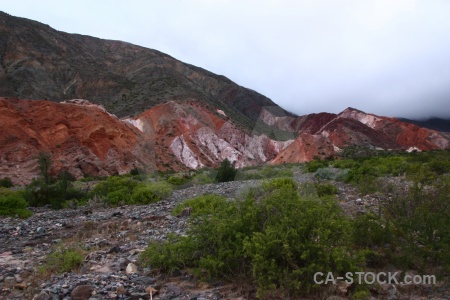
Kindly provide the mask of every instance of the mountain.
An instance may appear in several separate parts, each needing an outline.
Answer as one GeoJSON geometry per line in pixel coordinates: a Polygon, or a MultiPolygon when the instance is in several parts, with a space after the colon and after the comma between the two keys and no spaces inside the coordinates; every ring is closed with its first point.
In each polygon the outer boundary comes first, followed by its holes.
{"type": "Polygon", "coordinates": [[[0,98],[0,126],[2,130],[0,134],[0,177],[8,176],[16,183],[27,183],[37,175],[37,157],[40,152],[50,153],[54,164],[54,172],[65,169],[78,178],[88,174],[102,176],[128,172],[134,168],[154,165],[152,157],[147,155],[150,141],[135,128],[127,125],[105,111],[102,107],[82,101],[74,101],[70,103],[60,104],[49,101],[32,101],[0,98]]]}
{"type": "Polygon", "coordinates": [[[196,101],[182,103],[171,101],[155,106],[136,117],[121,119],[108,112],[101,106],[85,100],[76,99],[59,103],[45,100],[28,100],[5,98],[0,99],[0,178],[9,177],[16,183],[25,184],[38,175],[37,158],[40,152],[49,153],[54,163],[51,171],[55,174],[65,169],[78,178],[89,175],[102,176],[127,173],[136,168],[148,171],[169,169],[177,171],[205,167],[217,167],[223,159],[227,158],[236,162],[237,167],[260,164],[269,161],[292,141],[278,141],[270,139],[267,135],[250,135],[241,129],[221,110],[215,110],[196,101]]]}
{"type": "Polygon", "coordinates": [[[136,168],[147,170],[172,170],[176,171],[206,167],[216,167],[226,158],[235,162],[237,167],[269,163],[277,164],[308,161],[316,157],[326,158],[339,155],[343,148],[352,145],[374,149],[419,150],[450,149],[450,134],[424,128],[393,118],[375,116],[350,107],[339,114],[321,113],[297,116],[278,106],[265,96],[236,84],[226,78],[177,60],[161,52],[118,41],[112,41],[57,31],[41,23],[0,13],[0,135],[0,177],[10,177],[16,183],[27,183],[38,174],[37,156],[41,152],[49,153],[53,160],[53,174],[66,170],[78,178],[89,175],[102,176],[127,173],[136,168]]]}
{"type": "Polygon", "coordinates": [[[425,150],[450,148],[450,139],[442,133],[390,118],[377,116],[349,108],[337,115],[325,113],[308,115],[292,119],[288,117],[269,119],[263,111],[260,120],[277,121],[279,126],[287,128],[297,127],[299,136],[287,141],[274,140],[266,135],[249,134],[239,128],[223,111],[209,107],[197,101],[183,102],[170,101],[156,106],[135,117],[121,119],[106,111],[102,106],[78,99],[58,103],[45,100],[29,100],[0,98],[0,178],[9,177],[16,183],[27,183],[38,174],[37,157],[40,152],[50,153],[54,163],[52,171],[55,174],[65,169],[78,178],[89,175],[102,176],[127,173],[136,168],[147,170],[173,170],[177,171],[205,167],[217,167],[224,158],[235,162],[237,167],[261,164],[268,162],[276,164],[310,161],[316,156],[324,158],[339,155],[341,149],[349,145],[356,145],[370,148],[404,150],[412,149],[425,150]]]}
{"type": "Polygon", "coordinates": [[[0,96],[27,99],[46,99],[57,102],[73,99],[87,99],[94,103],[102,105],[110,112],[120,117],[135,116],[156,105],[170,101],[198,101],[222,110],[240,126],[246,130],[252,130],[263,107],[274,108],[273,113],[290,116],[294,115],[282,109],[268,98],[252,90],[240,86],[223,76],[217,75],[195,66],[184,63],[158,51],[119,41],[106,40],[78,34],[70,34],[52,29],[47,25],[35,21],[16,17],[0,12],[0,96]]]}
{"type": "Polygon", "coordinates": [[[430,118],[422,120],[414,120],[403,118],[398,118],[400,121],[414,124],[418,126],[438,131],[445,132],[449,132],[450,134],[450,119],[434,118],[430,118]]]}
{"type": "Polygon", "coordinates": [[[313,118],[316,124],[312,120],[311,130],[305,131],[301,131],[297,139],[291,144],[280,152],[272,161],[272,163],[289,163],[310,161],[315,157],[324,158],[338,155],[345,147],[352,145],[374,149],[383,150],[425,151],[437,149],[450,149],[450,136],[444,133],[420,127],[410,123],[403,122],[397,119],[369,114],[353,108],[348,108],[338,115],[327,114],[327,122],[323,122],[317,118],[313,118]]]}

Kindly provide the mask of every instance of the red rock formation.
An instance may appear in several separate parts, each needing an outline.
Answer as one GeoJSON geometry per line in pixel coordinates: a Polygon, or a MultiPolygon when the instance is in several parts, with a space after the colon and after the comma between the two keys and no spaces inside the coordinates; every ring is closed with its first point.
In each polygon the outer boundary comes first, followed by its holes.
{"type": "Polygon", "coordinates": [[[313,159],[315,156],[323,158],[337,155],[343,147],[354,145],[371,148],[389,150],[387,149],[400,150],[416,149],[424,151],[436,149],[446,149],[450,148],[450,140],[449,136],[443,133],[428,129],[419,127],[413,124],[401,122],[397,119],[367,114],[356,109],[348,108],[338,115],[326,114],[315,114],[306,116],[299,129],[300,135],[292,144],[278,154],[272,161],[273,164],[281,163],[304,162],[313,159]]]}
{"type": "Polygon", "coordinates": [[[125,173],[136,167],[150,167],[154,166],[150,145],[143,135],[133,127],[127,125],[108,113],[101,107],[81,101],[75,101],[71,103],[58,103],[47,101],[32,101],[0,98],[0,162],[0,177],[9,176],[16,183],[26,183],[37,175],[37,157],[39,152],[45,152],[51,154],[54,174],[64,168],[78,178],[86,174],[93,175],[107,175],[125,173]]]}
{"type": "Polygon", "coordinates": [[[161,149],[162,153],[157,154],[157,165],[173,164],[173,158],[170,163],[167,159],[169,148],[177,161],[190,168],[215,167],[226,158],[235,162],[238,167],[262,163],[271,159],[289,143],[272,140],[265,135],[251,136],[235,126],[231,120],[219,110],[194,101],[179,103],[171,101],[151,109],[132,119],[126,119],[138,128],[148,137],[155,140],[157,145],[162,145],[161,149]]]}
{"type": "MultiPolygon", "coordinates": [[[[52,170],[55,174],[64,168],[78,178],[87,175],[107,175],[127,173],[134,168],[167,170],[171,169],[176,171],[189,168],[216,167],[225,158],[235,162],[238,167],[260,164],[269,161],[273,163],[299,162],[310,161],[316,156],[323,158],[336,155],[344,147],[351,144],[373,148],[405,150],[414,147],[420,150],[445,149],[450,147],[450,139],[443,134],[394,119],[367,114],[353,109],[348,109],[338,115],[322,113],[299,117],[296,121],[289,116],[272,119],[279,129],[296,128],[301,132],[295,141],[275,141],[264,135],[252,135],[236,126],[233,121],[221,110],[197,101],[169,102],[157,106],[134,118],[120,120],[100,106],[84,100],[73,100],[61,103],[0,98],[0,178],[8,176],[16,183],[26,183],[37,176],[37,156],[40,151],[50,153],[54,162],[52,170]]],[[[270,120],[270,115],[266,115],[264,121],[270,120]]]]}
{"type": "Polygon", "coordinates": [[[50,154],[54,163],[51,171],[55,174],[64,169],[68,171],[77,178],[87,175],[103,176],[126,173],[134,168],[166,170],[171,169],[177,171],[189,168],[216,167],[225,158],[236,162],[238,167],[266,162],[275,157],[289,142],[274,141],[264,135],[252,136],[237,128],[222,111],[195,101],[179,103],[172,101],[154,107],[135,118],[121,120],[110,114],[102,107],[80,99],[59,103],[48,101],[10,99],[0,98],[0,125],[2,129],[0,133],[0,178],[8,176],[16,183],[27,183],[38,175],[37,158],[39,152],[45,152],[50,154]]]}

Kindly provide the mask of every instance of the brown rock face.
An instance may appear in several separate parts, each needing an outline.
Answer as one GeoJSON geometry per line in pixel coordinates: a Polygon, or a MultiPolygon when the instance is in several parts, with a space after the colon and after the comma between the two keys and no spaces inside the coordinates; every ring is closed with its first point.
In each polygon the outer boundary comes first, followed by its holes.
{"type": "Polygon", "coordinates": [[[47,101],[32,101],[0,98],[0,166],[0,177],[9,176],[17,183],[25,183],[37,175],[37,156],[40,151],[51,154],[54,174],[65,168],[76,177],[81,177],[85,175],[103,175],[120,174],[128,172],[134,168],[154,167],[154,158],[151,154],[151,144],[137,129],[122,122],[114,116],[109,114],[101,107],[78,100],[71,103],[58,103],[47,101]]]}

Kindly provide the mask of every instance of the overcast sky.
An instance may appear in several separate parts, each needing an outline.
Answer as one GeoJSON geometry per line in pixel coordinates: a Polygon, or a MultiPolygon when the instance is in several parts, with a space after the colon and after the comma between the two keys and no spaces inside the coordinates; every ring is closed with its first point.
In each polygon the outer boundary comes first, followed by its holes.
{"type": "Polygon", "coordinates": [[[161,51],[183,61],[225,76],[239,84],[262,93],[286,109],[300,115],[321,112],[339,112],[349,106],[380,115],[419,118],[434,116],[450,118],[450,0],[214,0],[209,0],[85,1],[15,0],[1,2],[0,9],[10,14],[43,22],[58,30],[95,36],[102,38],[122,40],[161,51]]]}

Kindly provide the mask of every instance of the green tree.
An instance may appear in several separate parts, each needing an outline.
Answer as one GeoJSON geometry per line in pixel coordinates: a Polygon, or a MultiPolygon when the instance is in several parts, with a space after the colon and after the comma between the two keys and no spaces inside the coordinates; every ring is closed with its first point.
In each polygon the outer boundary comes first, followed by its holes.
{"type": "Polygon", "coordinates": [[[235,163],[231,163],[228,159],[224,159],[226,160],[223,160],[219,168],[218,167],[218,172],[216,177],[216,181],[219,182],[224,182],[233,181],[236,175],[237,171],[235,168],[235,163]]]}
{"type": "Polygon", "coordinates": [[[44,181],[46,185],[50,184],[51,179],[50,170],[52,164],[52,160],[50,155],[49,154],[44,152],[40,152],[38,156],[38,162],[39,166],[40,174],[44,181]]]}

